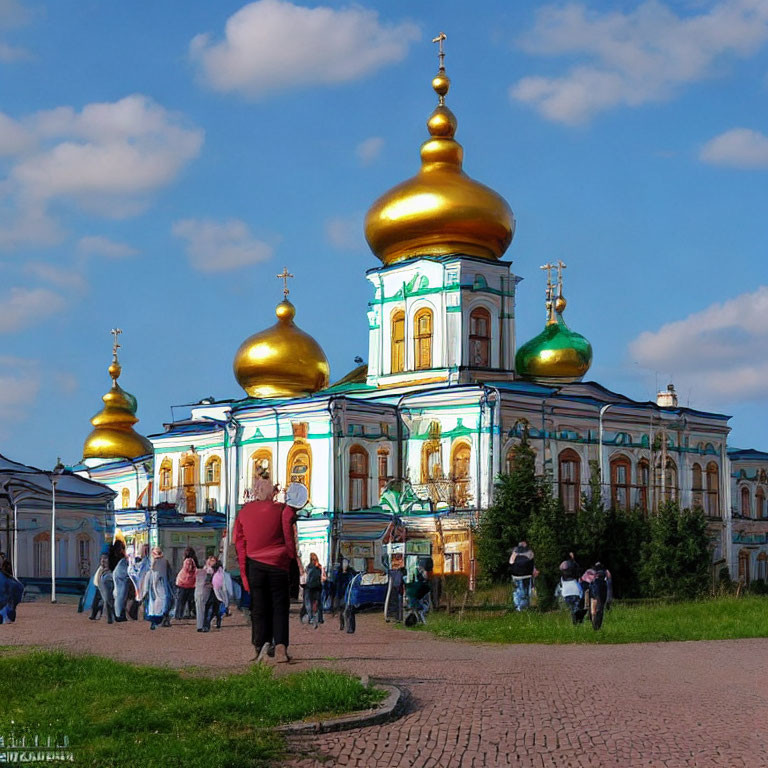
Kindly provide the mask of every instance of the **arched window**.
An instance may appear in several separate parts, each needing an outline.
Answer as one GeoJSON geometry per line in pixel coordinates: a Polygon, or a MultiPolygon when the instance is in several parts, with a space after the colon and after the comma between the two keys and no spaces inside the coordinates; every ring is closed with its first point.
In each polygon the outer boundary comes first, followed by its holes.
{"type": "Polygon", "coordinates": [[[719,478],[718,467],[715,462],[708,462],[706,469],[706,488],[707,492],[706,505],[706,514],[714,518],[720,516],[719,485],[719,478]]]}
{"type": "Polygon", "coordinates": [[[369,459],[368,452],[361,446],[356,444],[350,447],[349,456],[349,506],[350,510],[360,510],[368,507],[368,471],[369,459]]]}
{"type": "Polygon", "coordinates": [[[431,480],[443,478],[441,444],[439,440],[428,440],[424,445],[422,452],[422,461],[421,482],[425,483],[431,480]]]}
{"type": "Polygon", "coordinates": [[[631,462],[625,455],[619,455],[611,459],[610,464],[611,486],[611,498],[612,506],[617,509],[628,509],[630,504],[629,497],[629,493],[631,473],[631,462]]]}
{"type": "Polygon", "coordinates": [[[293,482],[304,484],[308,491],[311,491],[311,450],[308,444],[303,442],[295,442],[288,455],[287,466],[287,473],[288,483],[293,482]]]}
{"type": "Polygon", "coordinates": [[[638,462],[636,471],[637,503],[641,510],[647,513],[649,508],[650,465],[647,459],[642,459],[638,462]]]}
{"type": "Polygon", "coordinates": [[[221,468],[221,460],[216,456],[212,456],[207,461],[205,467],[205,483],[209,485],[216,485],[220,484],[221,468]]]}
{"type": "Polygon", "coordinates": [[[559,466],[559,495],[565,512],[574,513],[579,509],[580,491],[580,459],[577,453],[571,449],[565,449],[560,453],[558,462],[559,466]]]}
{"type": "Polygon", "coordinates": [[[458,508],[467,508],[469,501],[471,448],[470,444],[464,441],[458,441],[453,444],[451,462],[451,478],[454,484],[453,493],[454,506],[458,508]]]}
{"type": "Polygon", "coordinates": [[[379,493],[379,497],[384,490],[391,477],[389,473],[389,450],[386,448],[379,448],[377,452],[378,485],[379,493]]]}
{"type": "Polygon", "coordinates": [[[746,585],[750,584],[750,551],[743,549],[739,552],[738,559],[738,579],[746,585]]]}
{"type": "Polygon", "coordinates": [[[741,490],[741,516],[747,518],[751,517],[751,503],[750,492],[747,486],[743,486],[741,490]]]}
{"type": "Polygon", "coordinates": [[[698,463],[694,463],[692,467],[692,504],[694,508],[703,508],[703,492],[704,490],[702,468],[698,463]]]}
{"type": "Polygon", "coordinates": [[[757,557],[757,571],[756,578],[759,580],[766,581],[768,578],[768,556],[765,552],[761,552],[757,557]]]}
{"type": "Polygon", "coordinates": [[[126,509],[130,507],[130,492],[128,488],[123,488],[121,491],[121,508],[126,509]]]}
{"type": "Polygon", "coordinates": [[[761,519],[767,516],[765,501],[765,494],[763,488],[759,487],[756,492],[755,497],[755,515],[757,519],[761,519]]]}
{"type": "Polygon", "coordinates": [[[172,481],[173,467],[171,459],[167,458],[164,458],[160,466],[159,473],[159,491],[167,491],[171,489],[172,485],[172,481]]]}
{"type": "Polygon", "coordinates": [[[272,454],[269,449],[263,448],[255,451],[251,456],[251,487],[255,486],[257,480],[263,477],[274,479],[272,473],[272,454]]]}
{"type": "Polygon", "coordinates": [[[490,359],[491,316],[487,309],[479,307],[471,311],[469,322],[469,365],[476,367],[490,367],[490,359]]]}
{"type": "Polygon", "coordinates": [[[660,469],[661,465],[661,458],[657,466],[657,485],[660,500],[664,502],[677,500],[678,496],[678,487],[677,468],[675,463],[671,458],[667,457],[665,466],[662,474],[660,469]]]}
{"type": "Polygon", "coordinates": [[[34,537],[34,573],[36,577],[50,577],[51,573],[51,556],[50,533],[46,532],[42,532],[34,537]]]}
{"type": "Polygon", "coordinates": [[[91,538],[86,534],[77,534],[78,569],[80,578],[90,576],[91,568],[91,538]]]}
{"type": "Polygon", "coordinates": [[[196,462],[194,456],[188,456],[182,459],[180,467],[181,473],[181,484],[184,486],[194,486],[196,482],[196,462]]]}
{"type": "Polygon", "coordinates": [[[414,337],[415,369],[420,370],[432,368],[433,315],[431,309],[423,308],[418,311],[414,318],[414,337]]]}
{"type": "Polygon", "coordinates": [[[405,371],[405,314],[403,310],[396,310],[391,317],[391,373],[398,373],[405,371]]]}

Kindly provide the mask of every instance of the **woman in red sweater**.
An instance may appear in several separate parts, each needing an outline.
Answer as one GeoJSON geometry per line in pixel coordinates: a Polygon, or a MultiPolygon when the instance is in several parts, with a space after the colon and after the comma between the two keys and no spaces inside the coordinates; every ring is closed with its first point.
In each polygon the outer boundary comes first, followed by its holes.
{"type": "Polygon", "coordinates": [[[270,645],[274,641],[276,662],[290,662],[287,650],[289,643],[289,572],[291,561],[297,558],[294,532],[295,510],[287,505],[274,502],[275,487],[267,477],[256,481],[254,492],[255,500],[244,505],[238,515],[234,529],[234,539],[244,588],[251,594],[252,641],[255,647],[258,661],[265,661],[270,645]]]}

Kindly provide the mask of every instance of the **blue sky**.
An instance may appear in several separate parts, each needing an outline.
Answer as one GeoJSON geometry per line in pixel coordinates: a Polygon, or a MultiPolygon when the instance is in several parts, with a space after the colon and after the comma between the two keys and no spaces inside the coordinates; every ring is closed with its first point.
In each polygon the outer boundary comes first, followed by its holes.
{"type": "Polygon", "coordinates": [[[296,276],[291,287],[298,323],[324,345],[335,380],[367,354],[367,268],[377,265],[362,236],[363,213],[382,192],[415,172],[434,97],[429,84],[437,65],[432,36],[446,31],[447,69],[453,84],[447,102],[457,116],[467,173],[505,195],[519,223],[508,255],[519,275],[518,344],[538,333],[544,320],[542,262],[560,258],[566,262],[567,322],[591,340],[596,354],[589,378],[641,400],[673,380],[684,404],[734,414],[732,444],[767,448],[764,413],[768,399],[768,0],[543,4],[449,0],[438,3],[242,2],[85,0],[77,3],[0,0],[0,453],[38,465],[77,461],[108,381],[112,326],[122,327],[123,386],[138,397],[141,432],[160,432],[173,404],[239,395],[230,364],[242,339],[271,323],[281,286],[274,276],[286,264],[296,276]]]}

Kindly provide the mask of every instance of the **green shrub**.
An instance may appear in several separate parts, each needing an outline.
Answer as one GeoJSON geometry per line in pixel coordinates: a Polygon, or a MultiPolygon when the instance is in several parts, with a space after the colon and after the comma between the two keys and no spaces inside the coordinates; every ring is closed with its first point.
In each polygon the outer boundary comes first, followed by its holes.
{"type": "Polygon", "coordinates": [[[465,574],[457,573],[455,574],[446,574],[443,578],[444,581],[443,590],[446,597],[453,601],[463,596],[469,589],[469,577],[465,574]]]}

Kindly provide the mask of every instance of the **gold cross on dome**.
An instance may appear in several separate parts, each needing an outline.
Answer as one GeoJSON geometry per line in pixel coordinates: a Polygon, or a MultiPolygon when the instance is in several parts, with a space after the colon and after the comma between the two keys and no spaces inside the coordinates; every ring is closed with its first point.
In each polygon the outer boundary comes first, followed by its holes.
{"type": "Polygon", "coordinates": [[[121,346],[118,342],[119,335],[123,333],[122,329],[117,328],[113,328],[110,332],[114,336],[113,347],[113,356],[116,361],[117,357],[117,351],[121,346]]]}
{"type": "Polygon", "coordinates": [[[561,294],[562,293],[563,281],[562,271],[568,267],[562,260],[558,260],[557,264],[558,282],[558,286],[561,294]]]}
{"type": "Polygon", "coordinates": [[[447,35],[442,31],[438,36],[432,39],[432,43],[438,43],[439,59],[439,67],[440,71],[444,71],[445,68],[444,63],[445,54],[444,50],[443,43],[447,38],[447,35]]]}
{"type": "Polygon", "coordinates": [[[288,298],[287,297],[289,293],[288,284],[288,279],[296,277],[294,275],[288,272],[287,267],[284,267],[283,272],[277,275],[276,278],[284,280],[284,289],[283,287],[284,298],[288,298]]]}

